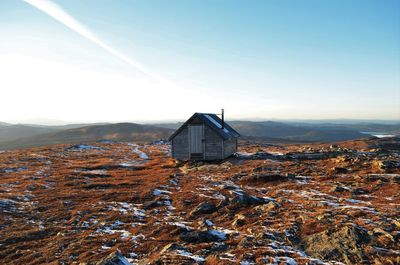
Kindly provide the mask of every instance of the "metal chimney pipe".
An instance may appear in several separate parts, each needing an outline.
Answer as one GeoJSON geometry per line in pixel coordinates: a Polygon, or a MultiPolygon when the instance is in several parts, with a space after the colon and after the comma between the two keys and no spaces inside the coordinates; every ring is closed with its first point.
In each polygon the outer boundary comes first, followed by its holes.
{"type": "Polygon", "coordinates": [[[222,113],[221,112],[222,120],[222,129],[224,129],[224,109],[221,109],[222,113]]]}

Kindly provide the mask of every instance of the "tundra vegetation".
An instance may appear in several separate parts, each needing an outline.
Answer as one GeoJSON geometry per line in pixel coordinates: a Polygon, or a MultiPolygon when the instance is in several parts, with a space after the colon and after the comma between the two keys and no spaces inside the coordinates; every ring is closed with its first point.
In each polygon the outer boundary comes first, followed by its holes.
{"type": "Polygon", "coordinates": [[[238,156],[221,161],[211,162],[176,162],[170,156],[170,146],[163,141],[144,144],[107,141],[73,145],[63,144],[0,152],[0,259],[2,264],[107,264],[106,257],[121,258],[122,262],[136,264],[373,264],[399,264],[400,210],[400,138],[370,138],[328,144],[267,143],[260,141],[240,141],[238,156]]]}

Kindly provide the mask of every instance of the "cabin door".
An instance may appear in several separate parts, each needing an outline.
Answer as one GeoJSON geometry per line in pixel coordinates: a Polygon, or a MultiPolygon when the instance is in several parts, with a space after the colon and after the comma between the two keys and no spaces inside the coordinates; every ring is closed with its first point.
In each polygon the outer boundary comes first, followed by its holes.
{"type": "Polygon", "coordinates": [[[190,125],[189,128],[189,145],[190,155],[191,159],[202,159],[203,157],[203,125],[190,125]]]}

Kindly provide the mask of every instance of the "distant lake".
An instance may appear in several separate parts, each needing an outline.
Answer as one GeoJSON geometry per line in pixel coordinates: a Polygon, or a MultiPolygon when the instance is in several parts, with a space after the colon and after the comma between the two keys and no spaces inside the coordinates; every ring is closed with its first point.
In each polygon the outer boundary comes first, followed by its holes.
{"type": "Polygon", "coordinates": [[[381,132],[362,132],[360,133],[367,134],[380,138],[391,137],[397,136],[392,134],[381,132]]]}

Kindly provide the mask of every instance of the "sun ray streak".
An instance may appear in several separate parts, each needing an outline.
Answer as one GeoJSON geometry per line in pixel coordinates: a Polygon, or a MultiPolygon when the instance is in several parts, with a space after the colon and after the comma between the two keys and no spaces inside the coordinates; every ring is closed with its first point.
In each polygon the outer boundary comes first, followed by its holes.
{"type": "Polygon", "coordinates": [[[29,4],[50,16],[72,30],[104,49],[121,60],[135,68],[150,77],[162,83],[172,86],[176,87],[176,85],[169,80],[166,79],[151,71],[140,63],[134,60],[123,54],[111,47],[99,38],[91,31],[84,25],[77,20],[69,14],[61,7],[49,0],[22,0],[29,4]]]}

